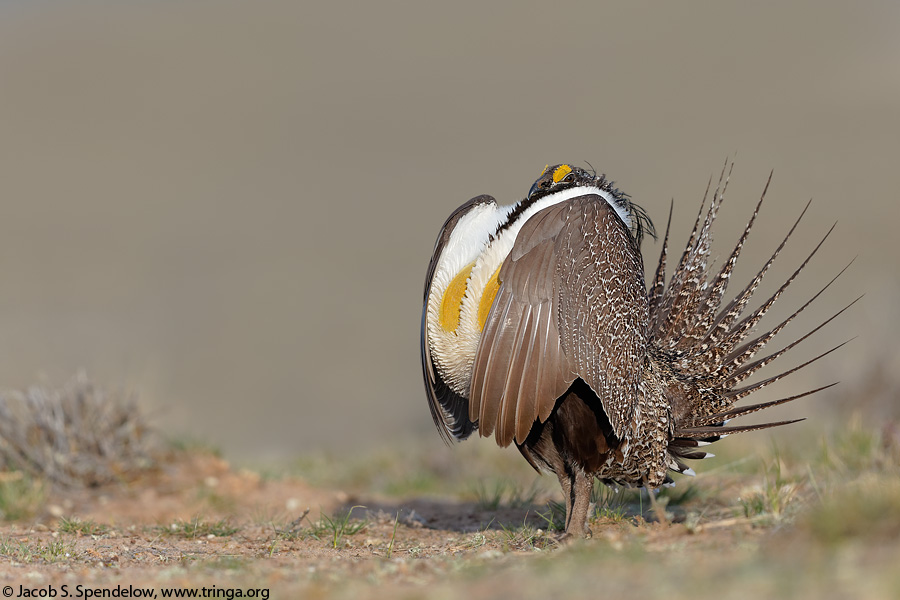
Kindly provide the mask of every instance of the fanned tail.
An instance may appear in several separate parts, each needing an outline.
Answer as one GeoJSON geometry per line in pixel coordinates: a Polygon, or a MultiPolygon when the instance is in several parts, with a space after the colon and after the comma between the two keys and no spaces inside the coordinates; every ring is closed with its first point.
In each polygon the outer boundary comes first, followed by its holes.
{"type": "Polygon", "coordinates": [[[849,266],[845,267],[829,282],[791,315],[767,331],[751,338],[755,327],[807,265],[834,229],[830,229],[803,262],[762,305],[745,315],[750,299],[796,229],[811,204],[806,205],[781,242],[751,281],[727,302],[725,296],[731,275],[764,201],[772,177],[771,173],[748,223],[733,249],[719,269],[709,269],[712,226],[723,201],[733,164],[727,160],[707,209],[710,182],[686,248],[667,283],[665,278],[669,230],[667,226],[657,269],[649,293],[650,315],[650,354],[663,378],[662,386],[667,394],[674,423],[668,449],[671,469],[688,474],[694,473],[681,460],[712,456],[699,448],[730,434],[769,428],[796,421],[779,421],[756,425],[728,426],[729,420],[802,398],[831,387],[834,383],[793,396],[749,406],[735,407],[735,403],[753,392],[779,380],[821,359],[844,344],[831,348],[798,366],[753,384],[739,388],[740,383],[802,342],[857,302],[858,298],[805,334],[778,350],[762,358],[753,359],[780,332],[825,291],[849,266]]]}

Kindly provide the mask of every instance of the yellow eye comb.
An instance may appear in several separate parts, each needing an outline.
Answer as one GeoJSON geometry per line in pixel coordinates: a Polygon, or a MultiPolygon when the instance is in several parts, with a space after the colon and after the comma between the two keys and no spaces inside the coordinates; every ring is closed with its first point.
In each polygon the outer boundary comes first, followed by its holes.
{"type": "Polygon", "coordinates": [[[572,171],[571,167],[567,165],[561,165],[554,171],[553,178],[554,183],[558,183],[572,171]]]}

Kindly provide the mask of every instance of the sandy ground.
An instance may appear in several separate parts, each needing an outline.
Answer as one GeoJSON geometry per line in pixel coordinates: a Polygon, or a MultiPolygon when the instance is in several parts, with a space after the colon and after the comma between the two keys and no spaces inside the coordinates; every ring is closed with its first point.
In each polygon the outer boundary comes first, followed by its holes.
{"type": "MultiPolygon", "coordinates": [[[[697,479],[698,501],[671,506],[667,522],[658,522],[634,505],[591,521],[592,538],[560,545],[558,531],[548,530],[546,498],[537,497],[515,507],[505,503],[493,510],[462,498],[419,495],[403,499],[377,493],[349,493],[288,477],[273,479],[249,470],[235,469],[211,453],[181,453],[130,483],[49,494],[36,517],[0,525],[0,580],[5,594],[54,594],[61,597],[94,597],[147,587],[159,598],[173,590],[196,590],[200,597],[434,597],[490,598],[509,593],[524,597],[583,597],[598,585],[651,598],[692,597],[714,592],[725,598],[741,598],[751,589],[768,597],[890,597],[900,586],[892,565],[900,556],[897,539],[900,511],[895,505],[876,509],[884,518],[882,529],[842,544],[824,543],[801,510],[788,519],[738,514],[739,500],[768,489],[765,475],[717,472],[697,479]],[[350,507],[354,509],[346,529],[322,526],[330,519],[337,523],[350,507]]],[[[816,505],[815,490],[791,483],[772,488],[786,503],[808,507],[816,505]]],[[[897,483],[882,475],[865,483],[861,490],[897,483]]]]}
{"type": "MultiPolygon", "coordinates": [[[[490,510],[471,502],[423,498],[402,501],[381,497],[355,497],[338,490],[317,489],[298,479],[268,480],[249,470],[233,470],[224,460],[209,454],[184,455],[129,484],[50,494],[46,508],[32,522],[5,524],[0,529],[6,551],[0,564],[0,581],[18,590],[18,585],[59,589],[64,584],[72,594],[75,585],[114,587],[118,585],[189,587],[218,584],[233,578],[240,586],[258,578],[269,586],[323,580],[333,584],[347,577],[360,581],[370,577],[409,585],[439,580],[449,569],[447,562],[468,558],[478,561],[548,552],[565,552],[556,532],[543,532],[548,522],[537,514],[548,509],[540,504],[490,510]],[[352,523],[366,523],[360,530],[336,539],[331,530],[312,536],[310,526],[323,515],[339,514],[355,506],[352,523]],[[63,523],[75,520],[95,526],[81,531],[67,531],[63,523]]],[[[725,548],[738,532],[749,541],[760,536],[747,520],[721,519],[703,526],[703,536],[683,524],[633,523],[602,519],[592,524],[600,541],[616,546],[638,529],[648,549],[677,542],[685,547],[725,548]]]]}

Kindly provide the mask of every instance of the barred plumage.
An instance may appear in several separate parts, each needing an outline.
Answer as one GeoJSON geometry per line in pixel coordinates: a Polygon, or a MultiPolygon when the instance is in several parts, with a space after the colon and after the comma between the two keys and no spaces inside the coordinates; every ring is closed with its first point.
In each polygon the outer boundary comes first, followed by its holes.
{"type": "Polygon", "coordinates": [[[447,438],[463,439],[476,429],[484,436],[494,434],[499,445],[514,444],[535,468],[546,468],[557,474],[567,500],[567,535],[583,535],[592,481],[655,488],[672,482],[669,471],[693,474],[683,461],[709,456],[699,448],[727,434],[768,428],[794,421],[726,426],[726,421],[813,394],[834,384],[778,400],[736,408],[736,401],[832,353],[838,345],[798,366],[748,386],[739,385],[840,315],[851,303],[806,334],[763,358],[755,358],[768,343],[828,288],[847,267],[790,316],[762,334],[750,337],[756,326],[814,256],[835,227],[830,230],[789,278],[756,309],[745,315],[750,299],[806,213],[809,202],[756,276],[728,302],[724,301],[731,275],[767,194],[771,175],[743,233],[720,269],[709,269],[712,228],[725,194],[732,168],[727,162],[707,207],[709,184],[684,252],[667,281],[666,276],[672,208],[653,282],[648,292],[644,284],[640,245],[644,232],[654,233],[648,215],[604,177],[567,165],[548,166],[522,201],[510,207],[498,207],[491,196],[480,196],[456,210],[442,230],[427,275],[423,313],[422,344],[423,371],[434,422],[447,438]]]}

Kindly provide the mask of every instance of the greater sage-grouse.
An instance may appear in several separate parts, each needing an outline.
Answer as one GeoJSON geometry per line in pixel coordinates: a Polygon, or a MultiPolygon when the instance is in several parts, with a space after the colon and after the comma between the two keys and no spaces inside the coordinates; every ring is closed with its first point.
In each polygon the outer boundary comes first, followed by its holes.
{"type": "Polygon", "coordinates": [[[751,337],[755,326],[818,250],[831,229],[797,270],[758,308],[744,316],[749,299],[803,216],[805,209],[756,276],[732,300],[724,301],[728,281],[765,196],[765,190],[735,248],[717,271],[708,268],[711,228],[727,187],[725,169],[704,216],[708,188],[685,251],[666,283],[668,225],[654,281],[647,291],[640,246],[644,233],[655,235],[648,215],[602,175],[564,164],[547,167],[521,202],[500,207],[490,195],[477,196],[454,211],[441,228],[427,272],[422,320],[421,354],[429,404],[437,428],[446,440],[464,439],[477,429],[483,437],[494,434],[499,446],[514,444],[533,467],[556,473],[566,500],[566,536],[584,536],[594,477],[607,484],[654,489],[672,482],[669,472],[694,474],[683,461],[711,456],[699,449],[727,434],[762,429],[795,421],[739,426],[725,425],[731,419],[812,394],[830,385],[783,399],[735,408],[735,402],[832,352],[837,346],[796,367],[748,386],[741,383],[837,316],[842,310],[804,336],[768,356],[754,360],[755,355],[822,292],[767,332],[751,337]]]}

